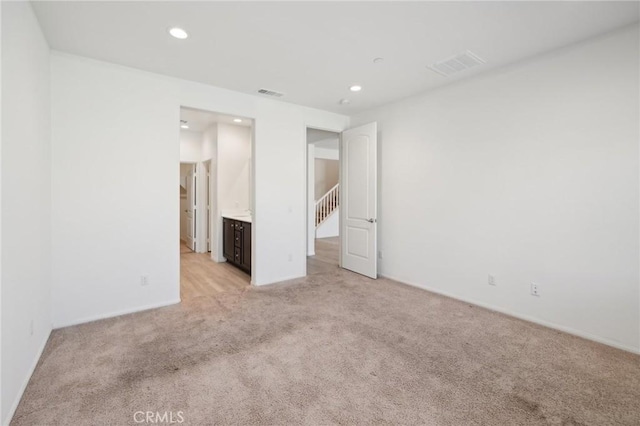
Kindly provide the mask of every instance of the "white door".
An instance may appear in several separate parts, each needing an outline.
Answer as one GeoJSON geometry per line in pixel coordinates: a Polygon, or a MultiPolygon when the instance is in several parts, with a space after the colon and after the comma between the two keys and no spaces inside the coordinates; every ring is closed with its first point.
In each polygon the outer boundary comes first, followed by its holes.
{"type": "Polygon", "coordinates": [[[187,204],[186,214],[187,220],[187,233],[186,244],[191,250],[195,251],[196,219],[195,221],[196,207],[195,208],[196,200],[196,181],[195,166],[190,168],[186,180],[187,204]]]}
{"type": "Polygon", "coordinates": [[[340,149],[341,169],[340,209],[341,213],[341,267],[372,278],[377,278],[377,130],[376,122],[347,130],[342,133],[340,149]]]}

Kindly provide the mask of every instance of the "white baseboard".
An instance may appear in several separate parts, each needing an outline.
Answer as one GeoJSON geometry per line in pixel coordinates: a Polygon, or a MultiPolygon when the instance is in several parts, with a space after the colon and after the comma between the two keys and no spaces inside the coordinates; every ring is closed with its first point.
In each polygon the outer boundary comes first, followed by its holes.
{"type": "Polygon", "coordinates": [[[168,306],[180,303],[181,302],[180,298],[173,300],[129,309],[103,314],[60,323],[58,324],[54,324],[53,328],[57,329],[86,323],[100,320],[144,311],[168,306]]]}
{"type": "Polygon", "coordinates": [[[267,282],[256,284],[252,282],[252,284],[258,287],[266,286],[271,285],[278,284],[297,279],[303,278],[306,276],[304,275],[297,275],[295,276],[285,277],[275,280],[267,282]]]}
{"type": "Polygon", "coordinates": [[[640,354],[640,348],[632,347],[619,342],[608,339],[568,327],[511,311],[511,310],[498,307],[469,298],[463,297],[436,289],[426,285],[409,282],[386,274],[379,274],[380,277],[386,278],[397,282],[401,284],[407,285],[468,303],[496,312],[520,319],[569,334],[609,346],[636,354],[640,354]]]}
{"type": "Polygon", "coordinates": [[[16,397],[7,414],[6,421],[2,424],[5,426],[9,425],[21,400],[25,390],[32,376],[43,353],[50,336],[52,330],[49,330],[46,337],[43,341],[38,351],[36,356],[33,361],[28,374],[25,378],[16,397]]]}

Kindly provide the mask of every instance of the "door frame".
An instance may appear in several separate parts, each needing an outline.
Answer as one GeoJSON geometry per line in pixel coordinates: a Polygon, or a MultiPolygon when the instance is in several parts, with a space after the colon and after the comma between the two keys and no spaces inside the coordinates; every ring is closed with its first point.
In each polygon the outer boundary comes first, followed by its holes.
{"type": "Polygon", "coordinates": [[[204,245],[204,253],[212,253],[211,247],[213,243],[212,227],[213,221],[213,207],[212,192],[213,177],[211,169],[212,164],[212,160],[210,159],[202,162],[203,168],[203,173],[205,173],[205,177],[203,180],[206,184],[202,191],[205,194],[203,212],[205,231],[203,234],[205,238],[204,245]]]}
{"type": "MultiPolygon", "coordinates": [[[[198,226],[198,220],[197,216],[198,210],[197,206],[198,196],[197,191],[198,187],[197,184],[194,193],[196,198],[194,203],[195,207],[192,218],[194,228],[196,231],[193,236],[194,240],[193,247],[189,247],[193,252],[197,252],[197,248],[198,238],[197,234],[198,226]]],[[[195,176],[196,183],[198,179],[198,175],[197,171],[198,167],[198,162],[190,161],[179,161],[180,166],[185,165],[189,165],[193,168],[193,172],[195,176]]],[[[182,208],[180,208],[179,224],[181,220],[182,208]]],[[[187,195],[187,199],[189,198],[187,195]]],[[[181,175],[178,176],[181,177],[181,175]]]]}
{"type": "MultiPolygon", "coordinates": [[[[342,139],[340,134],[348,128],[328,128],[311,124],[305,123],[304,128],[304,154],[304,172],[305,176],[304,183],[304,190],[305,232],[303,258],[305,259],[304,266],[304,276],[308,275],[306,258],[309,256],[308,252],[310,228],[311,227],[309,194],[311,185],[309,173],[309,164],[310,160],[309,156],[310,152],[309,145],[311,145],[307,139],[307,129],[311,129],[332,132],[338,134],[338,142],[339,152],[341,149],[342,139]]],[[[338,170],[338,183],[341,184],[342,180],[342,157],[340,154],[338,158],[339,163],[338,170]]],[[[341,268],[341,256],[339,252],[338,262],[341,268]]]]}
{"type": "Polygon", "coordinates": [[[211,164],[211,160],[204,161],[181,161],[180,165],[192,165],[195,176],[194,180],[196,184],[194,192],[195,198],[193,220],[195,228],[194,237],[193,252],[198,253],[207,253],[207,239],[211,239],[211,226],[210,219],[207,214],[207,198],[211,199],[211,176],[206,176],[209,172],[206,165],[207,163],[211,164]]]}
{"type": "MultiPolygon", "coordinates": [[[[256,255],[255,251],[257,246],[256,241],[258,237],[256,230],[256,205],[255,201],[256,193],[255,171],[256,163],[255,159],[256,147],[256,129],[259,120],[254,117],[242,113],[211,109],[203,106],[180,102],[176,110],[179,118],[181,109],[184,108],[202,111],[208,113],[239,117],[251,121],[250,164],[249,172],[250,188],[249,200],[252,217],[251,250],[252,248],[251,283],[254,286],[254,278],[256,275],[256,255]]],[[[210,234],[216,232],[215,240],[209,236],[212,246],[222,240],[222,217],[218,218],[218,178],[217,174],[218,168],[217,163],[215,173],[211,173],[209,181],[209,190],[211,203],[213,207],[212,217],[209,229],[210,234]]],[[[178,130],[177,147],[177,154],[178,164],[200,164],[204,170],[204,162],[180,161],[180,133],[178,130]]],[[[214,258],[212,250],[211,255],[211,259],[216,262],[220,262],[224,261],[221,253],[218,255],[223,259],[218,259],[214,258]]],[[[181,270],[180,259],[178,255],[177,264],[177,268],[179,275],[181,270]]],[[[178,289],[180,289],[180,278],[178,281],[178,289]]]]}

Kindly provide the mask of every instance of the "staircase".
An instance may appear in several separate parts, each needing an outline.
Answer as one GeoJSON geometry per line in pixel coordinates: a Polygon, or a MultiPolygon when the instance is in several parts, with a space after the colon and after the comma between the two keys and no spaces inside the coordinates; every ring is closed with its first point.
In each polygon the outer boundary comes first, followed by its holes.
{"type": "Polygon", "coordinates": [[[316,228],[326,220],[339,206],[339,184],[337,184],[320,198],[320,199],[316,201],[315,207],[316,213],[316,217],[315,222],[316,228]]]}

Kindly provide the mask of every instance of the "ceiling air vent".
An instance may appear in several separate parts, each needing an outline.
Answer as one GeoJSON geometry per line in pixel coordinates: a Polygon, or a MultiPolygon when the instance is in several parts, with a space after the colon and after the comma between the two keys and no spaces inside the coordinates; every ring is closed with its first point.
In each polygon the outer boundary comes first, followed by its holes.
{"type": "Polygon", "coordinates": [[[284,94],[276,91],[265,89],[260,89],[259,88],[258,93],[263,94],[269,96],[280,97],[284,96],[284,94]]]}
{"type": "Polygon", "coordinates": [[[450,76],[459,72],[485,63],[485,61],[476,55],[469,51],[467,51],[435,63],[429,66],[430,69],[444,76],[450,76]]]}

